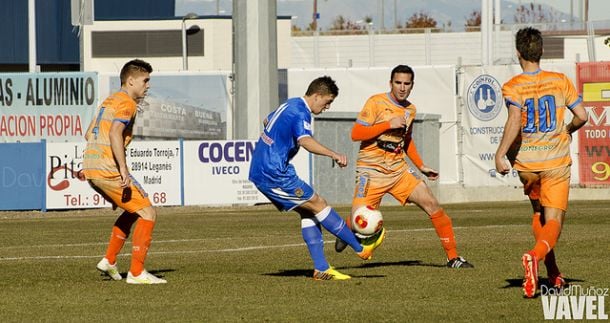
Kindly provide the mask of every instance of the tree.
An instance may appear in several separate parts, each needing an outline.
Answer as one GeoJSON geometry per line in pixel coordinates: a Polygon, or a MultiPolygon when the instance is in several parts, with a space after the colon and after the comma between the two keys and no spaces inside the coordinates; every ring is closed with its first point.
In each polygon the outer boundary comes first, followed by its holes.
{"type": "Polygon", "coordinates": [[[514,18],[514,22],[522,24],[531,23],[554,23],[559,21],[560,14],[552,8],[548,10],[543,9],[542,4],[534,5],[534,3],[530,3],[529,5],[520,5],[516,10],[514,18]]]}
{"type": "Polygon", "coordinates": [[[291,32],[293,33],[297,33],[302,31],[302,29],[296,25],[292,25],[291,28],[291,32]]]}
{"type": "Polygon", "coordinates": [[[312,22],[310,23],[309,23],[306,30],[309,31],[314,31],[314,33],[317,29],[317,24],[315,24],[312,22]]]}
{"type": "Polygon", "coordinates": [[[329,28],[329,30],[344,30],[346,25],[346,20],[342,15],[338,15],[340,16],[335,17],[329,28]]]}
{"type": "Polygon", "coordinates": [[[451,31],[452,27],[452,22],[453,21],[449,20],[445,23],[443,23],[443,31],[447,32],[451,31]]]}
{"type": "Polygon", "coordinates": [[[470,14],[466,19],[466,21],[465,26],[467,30],[471,27],[480,27],[481,25],[481,11],[477,10],[473,10],[470,14]]]}
{"type": "MultiPolygon", "coordinates": [[[[364,29],[364,27],[360,24],[347,19],[341,15],[339,15],[334,19],[329,28],[330,31],[335,31],[339,30],[344,31],[342,30],[349,31],[359,31],[364,29]]],[[[366,17],[365,19],[365,20],[369,17],[366,17]]]]}
{"type": "Polygon", "coordinates": [[[437,21],[430,16],[428,14],[423,12],[418,12],[420,13],[415,13],[409,18],[408,19],[405,25],[406,28],[436,28],[437,26],[437,21]]]}

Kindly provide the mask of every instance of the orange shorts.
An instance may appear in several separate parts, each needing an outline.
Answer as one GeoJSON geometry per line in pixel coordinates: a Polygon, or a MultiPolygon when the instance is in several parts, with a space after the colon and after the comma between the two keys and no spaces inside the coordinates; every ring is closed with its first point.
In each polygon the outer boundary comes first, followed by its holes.
{"type": "Polygon", "coordinates": [[[93,189],[102,195],[105,199],[124,210],[131,213],[136,213],[136,212],[152,205],[148,197],[148,195],[143,189],[141,185],[131,176],[132,182],[131,187],[124,189],[121,186],[121,182],[120,177],[115,180],[113,179],[90,179],[88,180],[93,189]]]}
{"type": "Polygon", "coordinates": [[[387,193],[391,195],[403,205],[408,202],[408,198],[416,187],[422,180],[415,177],[411,169],[406,165],[398,171],[388,174],[384,174],[375,170],[366,168],[357,168],[356,173],[356,186],[352,205],[369,205],[377,209],[379,206],[384,195],[387,193]]]}
{"type": "Polygon", "coordinates": [[[519,171],[519,177],[524,186],[524,192],[531,200],[540,200],[540,204],[544,207],[551,207],[560,209],[566,212],[568,203],[569,189],[571,173],[570,172],[570,166],[566,166],[559,168],[535,172],[527,172],[519,171]]]}

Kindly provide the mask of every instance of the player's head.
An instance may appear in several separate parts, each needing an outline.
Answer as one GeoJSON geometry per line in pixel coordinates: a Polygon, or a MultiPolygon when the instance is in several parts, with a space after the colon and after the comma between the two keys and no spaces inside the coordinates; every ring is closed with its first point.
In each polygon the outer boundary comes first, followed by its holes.
{"type": "Polygon", "coordinates": [[[330,94],[336,97],[338,94],[339,89],[332,78],[328,76],[322,76],[312,81],[309,85],[307,91],[305,95],[308,96],[315,94],[326,95],[330,94]]]}
{"type": "Polygon", "coordinates": [[[394,98],[400,102],[405,101],[410,94],[413,87],[414,81],[414,72],[412,68],[406,65],[398,65],[392,70],[391,74],[390,85],[391,93],[394,98]]]}
{"type": "Polygon", "coordinates": [[[139,59],[135,59],[126,63],[122,68],[120,73],[121,87],[126,88],[136,98],[144,97],[149,87],[150,74],[153,70],[152,66],[148,63],[139,59]]]}
{"type": "Polygon", "coordinates": [[[515,40],[516,44],[516,49],[518,52],[518,54],[523,60],[535,63],[539,63],[543,52],[543,41],[542,36],[540,31],[534,28],[530,27],[525,28],[521,29],[517,32],[515,40]]]}
{"type": "Polygon", "coordinates": [[[313,114],[319,114],[324,111],[328,109],[338,94],[339,90],[335,82],[331,77],[327,76],[317,78],[310,83],[306,92],[305,97],[307,98],[308,104],[313,114]]]}
{"type": "Polygon", "coordinates": [[[392,69],[391,73],[391,77],[390,81],[392,81],[397,73],[404,73],[409,74],[412,76],[411,79],[412,83],[414,80],[414,71],[410,66],[406,65],[397,65],[396,67],[392,69]]]}
{"type": "Polygon", "coordinates": [[[121,85],[125,84],[129,76],[134,76],[140,73],[145,73],[149,74],[153,72],[152,66],[148,63],[142,60],[138,59],[134,59],[126,63],[122,68],[120,74],[121,85]]]}

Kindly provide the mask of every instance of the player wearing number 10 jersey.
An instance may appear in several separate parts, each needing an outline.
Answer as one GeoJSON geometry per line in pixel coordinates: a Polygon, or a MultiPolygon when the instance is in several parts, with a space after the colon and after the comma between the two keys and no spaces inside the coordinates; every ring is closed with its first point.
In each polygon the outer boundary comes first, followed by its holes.
{"type": "Polygon", "coordinates": [[[504,159],[507,155],[510,162],[517,171],[534,210],[532,226],[536,242],[534,248],[524,254],[522,260],[524,275],[523,289],[525,297],[534,297],[538,282],[538,262],[544,259],[551,286],[562,287],[565,283],[556,264],[553,249],[558,239],[567,207],[570,181],[571,160],[569,147],[572,134],[586,123],[587,117],[586,112],[581,103],[581,99],[572,83],[564,74],[541,70],[539,65],[542,54],[542,37],[540,31],[533,28],[525,28],[518,31],[516,35],[517,54],[523,73],[514,77],[504,84],[502,91],[508,110],[508,118],[505,125],[503,137],[496,153],[495,162],[497,171],[502,174],[508,173],[509,167],[504,159]],[[574,116],[567,126],[564,122],[566,111],[570,111],[574,116]]]}

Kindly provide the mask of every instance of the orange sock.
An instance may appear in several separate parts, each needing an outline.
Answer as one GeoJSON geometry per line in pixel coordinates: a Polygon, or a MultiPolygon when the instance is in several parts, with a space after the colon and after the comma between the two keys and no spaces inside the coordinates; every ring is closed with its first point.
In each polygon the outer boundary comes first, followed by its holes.
{"type": "Polygon", "coordinates": [[[438,236],[445,251],[448,259],[452,259],[458,256],[451,218],[447,215],[443,209],[439,209],[439,210],[430,216],[430,218],[438,236]]]}
{"type": "Polygon", "coordinates": [[[152,240],[152,233],[155,223],[154,221],[146,220],[141,218],[137,220],[132,240],[133,244],[130,271],[132,275],[137,276],[141,274],[144,268],[144,262],[150,245],[152,240]]]}
{"type": "Polygon", "coordinates": [[[120,252],[125,243],[127,236],[119,227],[113,226],[108,247],[105,256],[108,260],[110,264],[115,264],[117,256],[120,252]]]}
{"type": "MultiPolygon", "coordinates": [[[[547,273],[550,275],[556,275],[560,272],[556,263],[556,259],[554,254],[554,250],[551,250],[544,258],[544,262],[547,269],[547,273]]],[[[541,217],[540,213],[535,212],[533,216],[532,225],[533,232],[536,240],[537,241],[539,237],[543,227],[541,221],[541,217]]]]}
{"type": "Polygon", "coordinates": [[[556,220],[548,220],[542,228],[539,237],[533,250],[539,260],[543,259],[554,247],[558,239],[559,235],[561,231],[561,227],[560,223],[556,220]]]}

